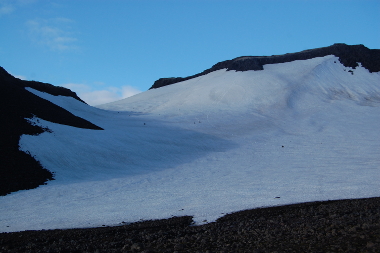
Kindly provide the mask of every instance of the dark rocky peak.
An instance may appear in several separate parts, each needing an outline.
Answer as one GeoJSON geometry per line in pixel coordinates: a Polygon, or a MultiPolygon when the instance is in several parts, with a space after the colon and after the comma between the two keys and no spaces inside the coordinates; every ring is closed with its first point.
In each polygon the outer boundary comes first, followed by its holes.
{"type": "Polygon", "coordinates": [[[15,191],[35,188],[53,179],[53,174],[45,168],[29,154],[19,150],[19,142],[20,136],[24,134],[37,135],[50,130],[30,123],[27,119],[33,118],[34,116],[54,123],[81,128],[97,130],[102,130],[102,128],[84,119],[74,115],[65,109],[26,90],[25,87],[30,87],[37,90],[55,95],[71,96],[81,101],[74,92],[62,87],[56,87],[50,84],[32,81],[25,81],[14,77],[0,67],[0,117],[2,121],[0,125],[0,196],[8,194],[15,191]]]}
{"type": "MultiPolygon", "coordinates": [[[[75,93],[68,89],[61,87],[57,87],[50,84],[34,81],[25,81],[14,77],[0,67],[0,104],[1,114],[3,119],[9,117],[9,119],[15,117],[23,119],[35,116],[48,121],[60,124],[83,128],[100,130],[101,128],[84,119],[78,117],[61,107],[47,100],[41,98],[26,90],[25,87],[28,87],[57,96],[58,95],[73,97],[84,103],[75,93]]],[[[3,127],[8,124],[12,123],[12,120],[6,120],[6,122],[0,126],[3,127]]]]}
{"type": "Polygon", "coordinates": [[[338,57],[340,62],[345,66],[355,68],[357,67],[359,62],[367,69],[371,72],[376,72],[380,71],[380,49],[369,49],[363,45],[347,45],[342,43],[338,43],[331,46],[307,50],[295,53],[290,53],[282,55],[262,56],[248,56],[238,57],[234,59],[218,63],[211,68],[217,69],[222,68],[226,68],[229,70],[243,71],[252,70],[263,70],[263,65],[289,62],[297,60],[303,60],[330,55],[334,55],[338,57]]]}
{"type": "Polygon", "coordinates": [[[220,62],[212,66],[211,68],[192,76],[181,78],[183,77],[162,78],[157,80],[150,89],[157,88],[187,80],[210,73],[217,70],[223,69],[239,71],[258,70],[263,70],[263,65],[289,62],[297,60],[302,60],[311,59],[317,57],[323,57],[329,55],[334,55],[339,57],[339,61],[345,66],[348,67],[357,68],[359,61],[363,67],[369,70],[369,72],[380,72],[380,49],[370,49],[362,45],[348,45],[341,43],[337,43],[330,46],[306,50],[294,53],[288,53],[283,55],[261,56],[244,56],[220,62]]]}
{"type": "Polygon", "coordinates": [[[84,103],[86,103],[78,97],[77,94],[69,89],[63,87],[57,86],[52,85],[52,84],[35,81],[32,81],[22,80],[13,76],[7,72],[4,68],[0,66],[0,84],[7,83],[12,83],[13,85],[17,85],[21,87],[29,87],[39,91],[48,93],[55,96],[59,96],[57,95],[72,97],[84,103]]]}
{"type": "Polygon", "coordinates": [[[12,78],[16,78],[14,77],[10,74],[2,67],[0,65],[0,80],[12,80],[12,78]]]}

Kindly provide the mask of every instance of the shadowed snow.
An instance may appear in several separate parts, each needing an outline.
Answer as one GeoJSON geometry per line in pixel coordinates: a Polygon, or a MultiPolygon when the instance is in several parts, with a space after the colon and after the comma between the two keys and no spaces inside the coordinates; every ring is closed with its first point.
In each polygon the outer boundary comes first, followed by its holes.
{"type": "Polygon", "coordinates": [[[173,216],[192,215],[197,224],[213,221],[226,213],[250,208],[319,200],[372,197],[380,195],[379,183],[380,179],[380,134],[378,127],[380,120],[380,73],[372,73],[360,66],[355,69],[344,67],[334,55],[278,64],[264,65],[264,70],[239,72],[220,70],[193,79],[144,92],[129,98],[94,108],[67,97],[57,97],[28,88],[28,90],[103,128],[103,131],[80,129],[35,119],[35,123],[51,129],[52,133],[46,132],[38,136],[23,135],[20,141],[20,149],[28,151],[48,169],[55,172],[55,180],[36,189],[16,192],[0,198],[0,231],[100,226],[147,219],[167,218],[173,216]]]}

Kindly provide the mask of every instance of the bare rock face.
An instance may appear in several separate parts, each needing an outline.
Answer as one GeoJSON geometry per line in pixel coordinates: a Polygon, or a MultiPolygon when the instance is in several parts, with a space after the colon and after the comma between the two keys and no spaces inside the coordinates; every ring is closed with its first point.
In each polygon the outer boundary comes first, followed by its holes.
{"type": "Polygon", "coordinates": [[[9,74],[5,69],[0,66],[0,82],[3,83],[11,83],[16,84],[21,87],[29,87],[39,91],[48,93],[55,96],[59,96],[57,95],[72,97],[84,103],[86,103],[78,97],[77,94],[69,89],[62,87],[52,85],[52,84],[35,81],[29,81],[21,80],[9,74]]]}
{"type": "Polygon", "coordinates": [[[329,55],[334,55],[339,57],[339,61],[345,66],[348,67],[357,68],[359,61],[362,66],[369,70],[371,72],[380,72],[380,49],[369,49],[363,45],[347,45],[342,43],[338,43],[328,47],[306,50],[300,52],[281,55],[263,56],[244,56],[220,62],[212,66],[211,68],[192,76],[182,78],[182,77],[161,78],[156,81],[150,89],[158,88],[175,83],[187,80],[210,73],[217,70],[223,69],[239,71],[258,70],[263,70],[263,65],[289,62],[297,60],[302,60],[311,59],[317,57],[323,57],[329,55]]]}
{"type": "Polygon", "coordinates": [[[26,119],[35,116],[51,122],[82,128],[95,129],[100,130],[101,128],[84,119],[76,116],[64,109],[46,100],[41,98],[26,90],[25,87],[30,87],[37,90],[55,95],[70,96],[84,103],[75,93],[68,89],[61,87],[56,87],[50,84],[32,81],[24,81],[14,77],[0,67],[0,116],[1,120],[0,129],[0,196],[8,194],[15,191],[35,188],[53,179],[52,173],[42,167],[40,163],[33,158],[30,154],[20,151],[18,145],[21,134],[37,135],[50,130],[31,125],[26,119]]]}

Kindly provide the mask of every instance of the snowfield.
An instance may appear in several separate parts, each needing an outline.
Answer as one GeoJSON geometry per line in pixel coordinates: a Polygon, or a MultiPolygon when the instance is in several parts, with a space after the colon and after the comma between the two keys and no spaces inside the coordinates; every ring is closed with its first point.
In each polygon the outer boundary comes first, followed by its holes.
{"type": "Polygon", "coordinates": [[[32,190],[19,191],[0,198],[0,232],[63,228],[92,227],[176,216],[192,215],[196,224],[211,222],[227,213],[252,208],[313,201],[380,196],[380,72],[372,73],[360,66],[354,69],[343,66],[335,55],[264,66],[264,70],[239,72],[220,70],[189,80],[141,93],[132,97],[94,108],[69,97],[55,96],[28,88],[27,90],[99,126],[105,130],[88,130],[52,123],[35,117],[31,122],[53,130],[37,136],[23,135],[19,143],[21,151],[29,152],[46,168],[55,173],[55,180],[32,190]]]}

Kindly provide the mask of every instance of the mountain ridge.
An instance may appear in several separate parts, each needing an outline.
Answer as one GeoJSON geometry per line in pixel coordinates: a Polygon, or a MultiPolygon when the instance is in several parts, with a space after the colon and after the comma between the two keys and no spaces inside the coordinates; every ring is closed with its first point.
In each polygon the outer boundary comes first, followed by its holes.
{"type": "Polygon", "coordinates": [[[0,66],[0,80],[3,82],[11,82],[15,85],[25,88],[25,87],[29,87],[42,92],[46,92],[55,96],[59,96],[57,95],[72,97],[77,100],[83,103],[88,104],[78,97],[76,93],[67,88],[59,86],[55,86],[51,84],[37,81],[22,80],[9,74],[4,68],[0,66]]]}
{"type": "MultiPolygon", "coordinates": [[[[194,221],[199,225],[205,220],[212,221],[221,214],[259,205],[283,204],[304,201],[344,198],[348,196],[365,197],[378,196],[378,182],[375,168],[378,164],[379,136],[376,126],[379,122],[380,72],[371,73],[361,65],[355,69],[345,67],[336,55],[329,55],[305,60],[266,65],[263,71],[227,71],[223,69],[162,89],[154,89],[103,107],[91,107],[67,96],[56,96],[19,85],[19,81],[3,72],[3,79],[0,78],[2,119],[1,148],[0,165],[7,168],[8,172],[0,171],[0,190],[6,190],[5,194],[23,189],[38,189],[20,192],[1,199],[0,213],[13,222],[2,226],[3,231],[60,227],[98,226],[100,220],[106,224],[115,224],[128,213],[128,222],[144,218],[165,218],[171,215],[194,214],[194,221]],[[82,129],[66,123],[75,116],[102,127],[104,131],[82,129]],[[31,164],[37,161],[54,175],[54,181],[40,187],[49,178],[39,174],[31,164]],[[28,174],[21,173],[19,168],[28,168],[28,174]],[[360,170],[364,177],[358,177],[354,172],[360,170]],[[296,184],[289,192],[288,182],[296,184]],[[71,204],[80,202],[86,209],[71,204]],[[20,216],[15,210],[30,213],[20,216]],[[16,152],[30,160],[15,156],[16,152]],[[34,182],[33,187],[21,184],[34,182]],[[154,211],[150,200],[156,201],[154,211]],[[58,114],[66,109],[66,116],[58,114]],[[12,189],[5,189],[8,181],[12,189]],[[225,186],[230,187],[231,191],[225,192],[225,186]],[[10,171],[17,175],[10,177],[10,171]],[[319,176],[318,181],[311,179],[319,176]]],[[[242,64],[252,57],[238,57],[235,61],[242,64]]],[[[364,60],[373,58],[362,53],[364,60]]]]}
{"type": "Polygon", "coordinates": [[[223,69],[239,71],[258,70],[264,70],[263,65],[268,64],[273,64],[289,62],[297,60],[303,60],[330,55],[334,55],[338,57],[340,62],[345,66],[355,68],[358,66],[358,62],[360,62],[364,68],[368,69],[371,73],[380,71],[380,49],[370,49],[361,44],[359,45],[349,45],[342,43],[336,43],[330,46],[313,49],[304,50],[299,52],[283,54],[284,55],[260,56],[243,56],[217,63],[210,68],[200,73],[186,77],[177,77],[161,78],[155,81],[153,85],[148,89],[154,89],[180,82],[201,76],[217,70],[223,69]]]}
{"type": "Polygon", "coordinates": [[[4,68],[0,67],[0,106],[1,110],[0,114],[3,121],[0,125],[0,163],[1,167],[0,174],[0,196],[15,191],[35,188],[49,180],[53,180],[53,174],[45,168],[29,154],[19,150],[19,142],[20,136],[24,134],[33,135],[38,135],[49,130],[32,124],[27,120],[35,116],[56,123],[75,127],[93,129],[102,129],[82,118],[76,116],[59,106],[35,95],[24,88],[28,87],[57,96],[59,95],[63,96],[72,97],[77,100],[84,103],[75,93],[68,89],[61,87],[57,87],[47,83],[21,80],[8,73],[4,68]]]}

